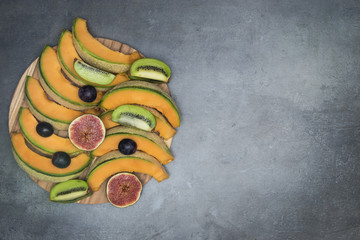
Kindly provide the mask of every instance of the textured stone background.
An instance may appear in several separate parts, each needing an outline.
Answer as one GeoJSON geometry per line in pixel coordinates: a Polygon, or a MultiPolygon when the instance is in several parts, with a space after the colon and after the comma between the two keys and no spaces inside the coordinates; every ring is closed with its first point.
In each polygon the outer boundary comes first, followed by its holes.
{"type": "Polygon", "coordinates": [[[359,123],[360,111],[360,1],[305,0],[301,1],[140,1],[4,1],[0,1],[0,62],[1,82],[0,205],[0,239],[231,239],[260,240],[283,239],[360,239],[360,127],[359,123]],[[171,149],[177,160],[167,166],[171,178],[159,184],[153,179],[145,188],[138,204],[125,209],[117,209],[109,205],[65,205],[50,203],[46,192],[36,186],[16,164],[12,156],[7,124],[9,103],[18,80],[26,68],[40,53],[45,44],[55,45],[63,28],[70,28],[76,15],[88,19],[91,34],[129,43],[147,56],[162,59],[172,67],[173,75],[169,87],[182,113],[182,123],[171,149]]]}

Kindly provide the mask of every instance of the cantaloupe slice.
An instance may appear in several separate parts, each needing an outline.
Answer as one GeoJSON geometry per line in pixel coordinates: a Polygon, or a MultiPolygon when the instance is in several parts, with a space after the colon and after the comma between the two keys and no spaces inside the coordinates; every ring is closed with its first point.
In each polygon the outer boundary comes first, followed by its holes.
{"type": "Polygon", "coordinates": [[[131,155],[123,155],[118,151],[110,152],[99,158],[93,163],[88,174],[87,181],[90,188],[94,191],[98,191],[101,185],[106,179],[115,174],[121,172],[138,172],[147,174],[155,178],[159,182],[163,181],[169,177],[166,171],[162,165],[154,158],[145,153],[140,152],[136,152],[131,155]]]}
{"type": "Polygon", "coordinates": [[[79,87],[73,85],[62,75],[61,71],[61,67],[54,49],[46,45],[39,59],[39,67],[40,77],[39,81],[46,92],[53,100],[66,107],[71,109],[80,110],[91,108],[97,105],[100,101],[102,97],[102,92],[97,92],[97,97],[94,101],[89,103],[81,100],[78,94],[79,90],[79,87]]]}
{"type": "Polygon", "coordinates": [[[159,160],[163,164],[167,164],[173,160],[174,158],[165,143],[159,136],[154,133],[149,132],[134,128],[122,126],[118,126],[111,129],[107,131],[105,139],[103,143],[96,149],[92,152],[93,156],[101,156],[105,154],[118,148],[119,142],[124,139],[130,139],[136,142],[138,150],[142,151],[154,157],[159,160]]]}
{"type": "MultiPolygon", "coordinates": [[[[167,140],[172,137],[176,134],[176,131],[171,125],[163,116],[163,115],[156,110],[148,107],[142,106],[144,108],[151,112],[155,117],[156,121],[156,125],[154,131],[159,133],[160,136],[166,140],[167,140]]],[[[109,129],[120,125],[119,123],[115,122],[112,121],[112,110],[111,110],[104,113],[99,116],[103,122],[106,129],[109,129]]]]}
{"type": "Polygon", "coordinates": [[[137,143],[137,149],[142,151],[154,157],[159,160],[162,164],[166,164],[170,162],[174,159],[169,149],[161,138],[157,134],[153,133],[130,127],[120,126],[111,129],[107,131],[106,136],[103,142],[97,149],[92,152],[93,156],[101,156],[111,151],[118,149],[119,142],[124,139],[131,139],[137,143]]]}
{"type": "Polygon", "coordinates": [[[54,102],[48,99],[45,93],[38,80],[32,77],[27,76],[25,86],[25,93],[27,101],[29,105],[29,109],[33,114],[39,121],[44,121],[50,123],[55,129],[62,130],[67,130],[70,122],[84,113],[74,110],[69,109],[54,102]]]}
{"type": "Polygon", "coordinates": [[[76,72],[74,68],[74,63],[75,59],[81,59],[76,50],[73,43],[73,38],[71,32],[67,30],[64,30],[61,35],[58,44],[57,55],[63,71],[68,78],[78,86],[91,85],[95,87],[100,91],[105,91],[118,84],[125,81],[129,80],[128,74],[121,73],[117,74],[115,78],[111,83],[106,85],[102,85],[90,82],[87,81],[79,76],[76,72]]]}
{"type": "Polygon", "coordinates": [[[128,55],[110,49],[105,46],[98,41],[88,32],[86,20],[77,17],[74,21],[72,30],[73,34],[73,39],[74,45],[78,53],[83,60],[93,66],[106,71],[114,73],[126,72],[130,69],[130,64],[141,57],[138,52],[133,52],[132,54],[128,55]]]}
{"type": "Polygon", "coordinates": [[[75,178],[79,176],[83,171],[91,162],[91,157],[84,153],[82,153],[77,156],[72,158],[69,166],[65,168],[58,168],[52,164],[52,159],[40,155],[36,153],[29,149],[25,143],[25,139],[21,133],[13,133],[11,136],[12,145],[15,159],[20,167],[31,176],[41,180],[53,182],[60,182],[75,178]]]}
{"type": "Polygon", "coordinates": [[[105,94],[99,106],[106,110],[111,110],[121,105],[128,104],[136,104],[154,108],[163,114],[171,124],[175,128],[180,126],[180,118],[179,114],[178,109],[173,99],[164,91],[159,87],[157,85],[142,81],[128,81],[120,84],[115,87],[105,94]]]}
{"type": "Polygon", "coordinates": [[[38,134],[36,130],[36,125],[37,127],[38,122],[29,109],[21,107],[19,111],[19,122],[21,130],[28,141],[35,147],[40,151],[46,154],[52,154],[58,151],[62,151],[68,153],[69,155],[73,155],[82,152],[73,145],[68,138],[60,137],[54,134],[48,137],[43,137],[38,134]]]}

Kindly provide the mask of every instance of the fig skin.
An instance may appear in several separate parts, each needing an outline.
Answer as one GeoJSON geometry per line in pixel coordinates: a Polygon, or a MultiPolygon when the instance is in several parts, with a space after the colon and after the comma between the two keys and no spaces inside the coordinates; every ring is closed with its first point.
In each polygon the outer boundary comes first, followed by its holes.
{"type": "Polygon", "coordinates": [[[128,207],[134,204],[139,200],[141,193],[142,189],[142,185],[140,181],[136,175],[130,173],[122,172],[123,173],[118,173],[114,175],[108,180],[106,188],[106,195],[109,202],[114,206],[119,208],[123,208],[128,207]],[[130,196],[129,191],[131,191],[131,195],[130,196]],[[128,198],[125,200],[122,198],[128,198]],[[115,196],[114,192],[117,194],[115,196]]]}

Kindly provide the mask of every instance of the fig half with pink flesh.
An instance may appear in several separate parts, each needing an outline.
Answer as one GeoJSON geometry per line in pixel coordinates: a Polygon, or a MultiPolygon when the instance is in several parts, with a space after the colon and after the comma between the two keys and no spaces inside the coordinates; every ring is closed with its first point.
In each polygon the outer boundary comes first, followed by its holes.
{"type": "Polygon", "coordinates": [[[132,205],[136,203],[140,196],[142,189],[142,185],[139,179],[134,174],[128,173],[119,173],[112,176],[108,181],[106,189],[106,193],[108,201],[113,205],[120,208],[124,208],[132,205]]]}
{"type": "Polygon", "coordinates": [[[106,130],[104,125],[100,118],[92,114],[85,114],[73,120],[69,126],[68,131],[69,138],[74,146],[81,150],[87,151],[91,151],[96,149],[103,141],[105,137],[106,130]]]}

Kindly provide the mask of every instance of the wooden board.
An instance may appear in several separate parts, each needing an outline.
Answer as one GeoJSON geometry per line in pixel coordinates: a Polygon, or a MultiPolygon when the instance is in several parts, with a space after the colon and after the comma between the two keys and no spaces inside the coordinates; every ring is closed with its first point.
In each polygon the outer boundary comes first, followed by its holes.
{"type": "MultiPolygon", "coordinates": [[[[27,107],[27,104],[25,100],[24,89],[25,81],[27,75],[32,76],[37,79],[39,79],[38,66],[38,57],[26,70],[20,79],[18,84],[16,88],[10,105],[9,114],[9,133],[21,131],[18,120],[18,114],[20,106],[27,107]]],[[[93,193],[93,195],[89,197],[77,202],[83,204],[95,204],[106,203],[108,202],[105,194],[106,180],[102,185],[99,191],[93,193]]],[[[99,38],[97,39],[106,46],[114,50],[119,51],[125,54],[129,54],[137,50],[125,44],[115,41],[107,39],[99,38]]],[[[34,178],[30,176],[40,187],[49,192],[54,183],[39,180],[34,178]]],[[[135,173],[139,178],[144,186],[151,178],[151,176],[145,174],[139,173],[135,173]]],[[[162,84],[159,86],[169,93],[168,88],[166,84],[162,84]]],[[[87,170],[78,178],[84,179],[87,174],[87,170]]],[[[172,138],[164,142],[170,147],[172,140],[172,138]]]]}

